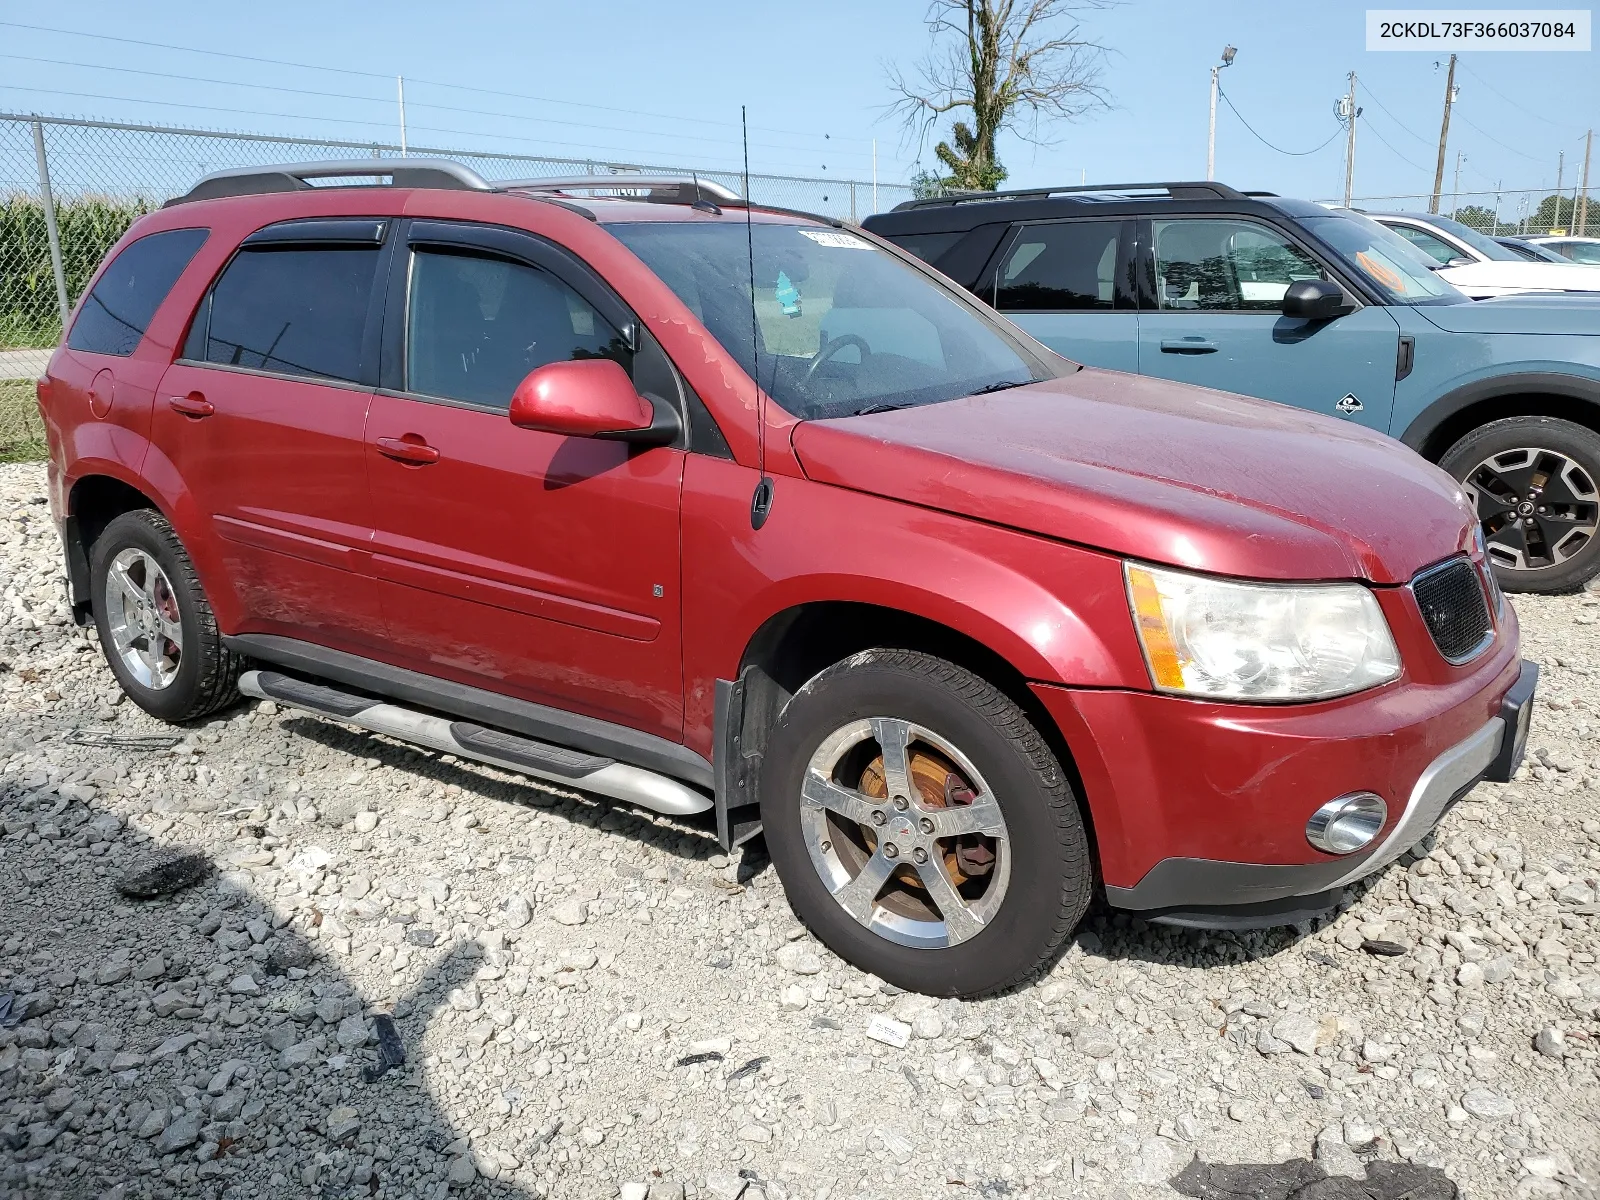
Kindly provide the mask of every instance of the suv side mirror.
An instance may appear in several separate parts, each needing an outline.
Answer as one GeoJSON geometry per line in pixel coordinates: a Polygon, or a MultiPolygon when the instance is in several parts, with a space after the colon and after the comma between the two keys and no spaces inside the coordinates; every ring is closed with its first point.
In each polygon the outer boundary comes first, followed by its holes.
{"type": "Polygon", "coordinates": [[[1281,310],[1285,316],[1302,318],[1310,320],[1331,320],[1351,311],[1353,306],[1347,301],[1344,291],[1338,284],[1325,280],[1298,280],[1288,286],[1281,303],[1281,310]]]}
{"type": "Polygon", "coordinates": [[[1469,266],[1474,265],[1474,260],[1465,256],[1456,256],[1451,259],[1444,265],[1449,268],[1469,266]]]}
{"type": "Polygon", "coordinates": [[[657,444],[669,442],[677,435],[677,420],[658,421],[654,404],[637,392],[625,369],[612,359],[599,358],[555,362],[536,368],[521,381],[512,396],[508,418],[514,426],[555,434],[657,444]]]}

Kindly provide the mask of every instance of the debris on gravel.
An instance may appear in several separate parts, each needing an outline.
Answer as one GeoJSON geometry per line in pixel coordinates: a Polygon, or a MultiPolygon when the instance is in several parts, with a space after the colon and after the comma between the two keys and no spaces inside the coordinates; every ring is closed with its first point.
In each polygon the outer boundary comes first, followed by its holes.
{"type": "Polygon", "coordinates": [[[159,852],[150,858],[132,865],[116,885],[119,892],[130,898],[146,899],[169,895],[201,882],[211,872],[211,862],[204,853],[189,853],[173,854],[159,852]]]}
{"type": "Polygon", "coordinates": [[[725,857],[708,822],[656,816],[261,703],[244,703],[189,728],[161,726],[120,695],[91,635],[70,624],[41,466],[0,468],[0,882],[0,1195],[21,1200],[286,1197],[865,1200],[869,1197],[1150,1197],[1192,1196],[1371,1197],[1593,1198],[1600,1171],[1600,594],[1516,598],[1528,655],[1544,667],[1528,762],[1510,785],[1481,785],[1415,850],[1353,891],[1330,920],[1256,933],[1182,932],[1097,909],[1046,978],[981,1003],[908,995],[843,963],[799,928],[759,847],[725,857]],[[154,861],[208,863],[205,873],[152,899],[119,891],[154,861]],[[1246,1192],[1249,1178],[1289,1181],[1246,1192]]]}

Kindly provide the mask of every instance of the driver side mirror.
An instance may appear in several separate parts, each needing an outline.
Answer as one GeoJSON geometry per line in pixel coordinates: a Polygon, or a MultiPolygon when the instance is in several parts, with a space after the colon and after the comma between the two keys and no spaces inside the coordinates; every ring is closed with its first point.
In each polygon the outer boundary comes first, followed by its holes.
{"type": "Polygon", "coordinates": [[[1464,256],[1457,256],[1450,259],[1444,266],[1450,268],[1469,266],[1473,265],[1474,260],[1464,256]]]}
{"type": "Polygon", "coordinates": [[[514,426],[558,435],[627,441],[635,444],[658,445],[674,441],[681,425],[669,405],[656,405],[638,393],[624,368],[612,359],[598,358],[555,362],[536,368],[521,381],[511,399],[509,418],[514,426]]]}
{"type": "Polygon", "coordinates": [[[1314,320],[1329,320],[1339,317],[1352,310],[1354,306],[1348,301],[1342,288],[1329,280],[1297,280],[1288,286],[1281,303],[1281,310],[1285,316],[1314,320]]]}

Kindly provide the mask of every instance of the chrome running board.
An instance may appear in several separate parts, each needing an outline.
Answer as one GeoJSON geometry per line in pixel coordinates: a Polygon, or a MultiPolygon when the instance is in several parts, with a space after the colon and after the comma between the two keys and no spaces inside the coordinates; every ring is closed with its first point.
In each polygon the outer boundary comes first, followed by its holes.
{"type": "Polygon", "coordinates": [[[711,810],[711,797],[659,774],[611,759],[568,749],[466,721],[457,721],[268,670],[248,670],[239,679],[240,692],[429,748],[567,786],[635,804],[663,814],[679,816],[711,810]]]}

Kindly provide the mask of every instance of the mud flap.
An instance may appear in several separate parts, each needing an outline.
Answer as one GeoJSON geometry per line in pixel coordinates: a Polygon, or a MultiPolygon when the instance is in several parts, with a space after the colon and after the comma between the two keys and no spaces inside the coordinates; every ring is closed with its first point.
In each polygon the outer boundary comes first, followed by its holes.
{"type": "Polygon", "coordinates": [[[746,704],[746,670],[737,681],[715,680],[714,713],[714,803],[718,842],[729,853],[761,832],[758,783],[765,737],[747,735],[746,704]]]}

